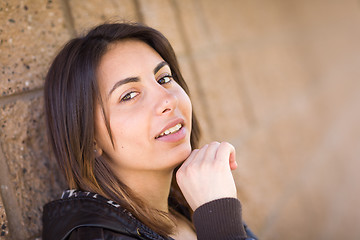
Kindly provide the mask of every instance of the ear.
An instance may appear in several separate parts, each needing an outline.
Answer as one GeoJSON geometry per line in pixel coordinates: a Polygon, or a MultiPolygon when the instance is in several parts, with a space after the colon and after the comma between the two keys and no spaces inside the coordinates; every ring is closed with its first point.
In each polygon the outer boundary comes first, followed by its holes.
{"type": "Polygon", "coordinates": [[[100,157],[102,155],[103,151],[96,142],[94,139],[94,152],[96,157],[100,157]]]}

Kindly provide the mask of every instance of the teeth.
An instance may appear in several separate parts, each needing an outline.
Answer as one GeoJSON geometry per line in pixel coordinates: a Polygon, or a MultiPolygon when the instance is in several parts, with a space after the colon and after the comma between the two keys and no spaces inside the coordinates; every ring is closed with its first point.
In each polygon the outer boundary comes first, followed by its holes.
{"type": "Polygon", "coordinates": [[[165,135],[169,135],[169,134],[177,132],[182,126],[182,124],[180,123],[178,124],[173,127],[166,130],[162,133],[158,136],[160,137],[165,135]]]}

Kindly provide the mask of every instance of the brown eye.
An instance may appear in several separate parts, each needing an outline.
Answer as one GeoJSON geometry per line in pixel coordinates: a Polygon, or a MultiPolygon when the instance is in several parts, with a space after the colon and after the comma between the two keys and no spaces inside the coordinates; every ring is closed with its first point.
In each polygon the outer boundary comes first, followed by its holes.
{"type": "Polygon", "coordinates": [[[168,83],[172,80],[172,77],[170,76],[165,76],[161,78],[158,80],[158,82],[160,85],[168,83]]]}
{"type": "Polygon", "coordinates": [[[134,92],[131,92],[127,93],[123,98],[122,96],[121,101],[128,101],[132,99],[138,95],[140,93],[134,92]]]}

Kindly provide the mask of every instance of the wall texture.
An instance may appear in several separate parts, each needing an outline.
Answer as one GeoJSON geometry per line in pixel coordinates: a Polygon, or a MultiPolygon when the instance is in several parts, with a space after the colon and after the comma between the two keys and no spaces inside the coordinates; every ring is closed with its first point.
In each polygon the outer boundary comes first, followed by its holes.
{"type": "Polygon", "coordinates": [[[261,239],[360,239],[360,211],[357,206],[360,201],[360,175],[358,171],[360,164],[360,2],[356,0],[221,0],[64,0],[60,1],[42,0],[1,0],[0,5],[0,178],[1,185],[0,206],[1,239],[35,239],[41,237],[41,211],[44,203],[58,197],[65,184],[50,153],[45,135],[42,90],[46,71],[53,56],[67,40],[94,25],[109,19],[143,22],[162,31],[170,40],[178,56],[183,73],[192,93],[194,108],[198,113],[204,134],[202,142],[227,140],[236,145],[239,168],[234,173],[246,221],[261,239]]]}

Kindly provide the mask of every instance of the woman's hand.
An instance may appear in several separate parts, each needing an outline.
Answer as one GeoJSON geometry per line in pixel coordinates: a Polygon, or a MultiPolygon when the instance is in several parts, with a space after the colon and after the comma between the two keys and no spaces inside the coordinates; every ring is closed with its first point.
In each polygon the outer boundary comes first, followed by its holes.
{"type": "Polygon", "coordinates": [[[237,164],[235,160],[235,150],[233,146],[226,142],[219,143],[217,142],[213,142],[202,147],[202,148],[193,150],[191,154],[178,170],[176,174],[177,182],[183,194],[190,206],[194,211],[200,206],[213,200],[228,197],[237,197],[236,186],[231,171],[237,168],[237,164]]]}

